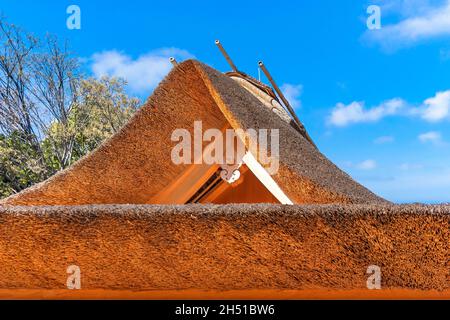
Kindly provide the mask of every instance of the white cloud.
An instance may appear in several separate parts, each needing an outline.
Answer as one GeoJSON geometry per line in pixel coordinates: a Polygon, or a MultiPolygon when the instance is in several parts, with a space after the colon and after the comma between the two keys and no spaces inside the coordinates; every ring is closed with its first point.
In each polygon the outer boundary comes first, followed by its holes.
{"type": "Polygon", "coordinates": [[[419,135],[418,137],[419,141],[423,143],[442,144],[443,142],[442,137],[440,133],[435,131],[431,131],[419,135]]]}
{"type": "Polygon", "coordinates": [[[299,108],[301,105],[300,97],[302,93],[303,89],[303,85],[283,84],[281,87],[282,92],[293,108],[299,108]]]}
{"type": "Polygon", "coordinates": [[[380,180],[364,181],[365,185],[376,193],[392,201],[403,203],[419,202],[436,203],[449,202],[450,199],[448,191],[450,188],[450,173],[449,169],[445,167],[438,169],[434,169],[427,166],[424,170],[406,171],[398,171],[393,180],[387,181],[380,180]]]}
{"type": "Polygon", "coordinates": [[[418,1],[422,3],[421,10],[411,9],[413,6],[409,4],[401,6],[402,10],[410,10],[404,13],[407,17],[397,23],[384,26],[379,30],[367,30],[364,36],[367,40],[378,43],[386,50],[395,50],[401,47],[410,45],[428,39],[446,36],[450,36],[450,0],[448,0],[438,5],[433,5],[424,1],[418,1]]]}
{"type": "Polygon", "coordinates": [[[430,122],[436,122],[450,117],[450,90],[442,92],[438,92],[434,97],[426,99],[424,102],[424,106],[425,108],[422,112],[422,118],[430,122]]]}
{"type": "Polygon", "coordinates": [[[381,136],[377,138],[374,141],[375,144],[384,144],[394,142],[395,138],[392,136],[381,136]]]}
{"type": "Polygon", "coordinates": [[[402,99],[396,98],[384,102],[378,106],[368,109],[364,107],[364,102],[353,102],[349,105],[345,105],[342,103],[338,103],[332,111],[328,120],[330,124],[341,127],[349,125],[349,124],[365,122],[375,122],[385,117],[398,114],[400,111],[406,104],[402,99]]]}
{"type": "MultiPolygon", "coordinates": [[[[450,118],[450,90],[438,92],[432,97],[425,99],[423,103],[418,106],[412,106],[402,99],[396,98],[386,101],[375,107],[369,108],[365,108],[365,103],[355,101],[347,105],[339,103],[332,109],[330,114],[327,119],[329,124],[340,127],[344,127],[351,124],[372,122],[376,122],[388,116],[400,116],[419,117],[428,122],[439,122],[450,118]]],[[[382,143],[391,142],[389,137],[379,137],[389,141],[383,141],[375,140],[374,143],[382,143]]]]}
{"type": "Polygon", "coordinates": [[[445,61],[450,60],[450,50],[446,49],[441,49],[440,52],[440,57],[441,61],[445,61]]]}
{"type": "Polygon", "coordinates": [[[137,94],[149,94],[152,89],[164,78],[167,73],[171,70],[172,66],[168,59],[172,56],[179,59],[185,59],[193,57],[188,51],[175,48],[163,48],[141,55],[135,59],[124,53],[114,50],[97,53],[93,54],[91,58],[92,64],[91,66],[94,76],[99,77],[106,75],[125,79],[128,83],[129,90],[137,94]]]}
{"type": "Polygon", "coordinates": [[[404,17],[416,16],[433,8],[437,6],[440,6],[446,2],[446,0],[371,0],[370,3],[374,1],[381,6],[384,15],[389,15],[393,13],[398,14],[404,17]]]}
{"type": "Polygon", "coordinates": [[[423,168],[423,165],[419,164],[409,163],[402,163],[399,167],[400,170],[405,171],[409,171],[421,169],[423,168]]]}
{"type": "Polygon", "coordinates": [[[375,169],[377,167],[377,163],[376,161],[371,159],[368,159],[361,162],[355,163],[351,161],[346,161],[341,164],[344,167],[350,169],[355,169],[367,171],[375,169]]]}
{"type": "Polygon", "coordinates": [[[363,161],[355,166],[357,167],[355,168],[362,170],[372,170],[376,168],[377,166],[377,165],[376,161],[372,160],[373,159],[370,159],[363,161]]]}
{"type": "Polygon", "coordinates": [[[337,82],[336,83],[337,87],[341,89],[342,90],[346,90],[347,88],[347,83],[339,81],[337,82]]]}

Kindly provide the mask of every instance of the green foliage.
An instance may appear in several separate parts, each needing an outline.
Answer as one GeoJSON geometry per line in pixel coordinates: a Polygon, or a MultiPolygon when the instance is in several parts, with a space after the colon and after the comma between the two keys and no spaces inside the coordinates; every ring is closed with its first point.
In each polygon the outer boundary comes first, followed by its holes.
{"type": "Polygon", "coordinates": [[[18,131],[8,135],[0,135],[0,198],[5,197],[22,190],[38,182],[45,180],[58,171],[64,169],[99,146],[103,141],[118,131],[134,113],[140,104],[138,99],[128,97],[124,90],[126,83],[120,79],[106,77],[99,80],[93,78],[81,80],[75,101],[77,101],[70,109],[67,119],[64,123],[56,120],[52,121],[40,142],[39,150],[33,146],[24,134],[18,131]],[[55,151],[63,145],[72,143],[70,161],[64,166],[55,151]]]}
{"type": "Polygon", "coordinates": [[[24,189],[41,180],[46,178],[46,168],[42,166],[37,152],[31,145],[26,137],[21,132],[14,132],[8,136],[0,135],[0,197],[4,197],[24,189]]]}
{"type": "Polygon", "coordinates": [[[60,43],[56,37],[49,35],[42,39],[38,39],[0,17],[0,198],[13,194],[47,178],[59,171],[65,169],[97,147],[100,143],[118,131],[134,113],[140,103],[137,99],[128,97],[125,91],[126,82],[120,79],[106,77],[101,79],[85,78],[81,75],[79,61],[69,50],[66,43],[60,43]]]}
{"type": "Polygon", "coordinates": [[[76,145],[74,149],[74,160],[78,159],[88,152],[96,147],[103,141],[118,131],[124,125],[137,109],[140,102],[135,98],[129,98],[124,91],[126,83],[121,79],[105,77],[99,80],[93,79],[89,79],[81,81],[79,94],[81,103],[77,104],[74,108],[69,118],[69,123],[74,127],[68,130],[73,130],[76,138],[76,145]]]}

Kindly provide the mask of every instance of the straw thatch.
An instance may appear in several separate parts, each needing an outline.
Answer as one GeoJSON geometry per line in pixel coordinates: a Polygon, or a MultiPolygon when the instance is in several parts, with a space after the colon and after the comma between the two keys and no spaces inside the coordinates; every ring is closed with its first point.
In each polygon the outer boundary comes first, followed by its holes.
{"type": "Polygon", "coordinates": [[[338,205],[294,206],[270,205],[235,205],[213,206],[208,205],[166,206],[102,205],[104,206],[0,207],[0,257],[1,265],[0,288],[65,289],[67,277],[66,267],[73,264],[80,267],[83,290],[105,289],[136,290],[269,290],[366,290],[367,272],[368,265],[378,265],[382,270],[382,290],[419,290],[424,295],[434,290],[448,293],[450,283],[448,241],[450,237],[450,206],[338,205]]]}
{"type": "Polygon", "coordinates": [[[170,139],[174,129],[183,128],[192,131],[194,121],[203,120],[203,130],[210,128],[222,129],[227,124],[236,129],[280,129],[280,170],[272,177],[289,198],[295,203],[381,203],[386,202],[356,182],[332,163],[306,140],[299,132],[268,109],[254,96],[229,77],[197,61],[189,60],[177,66],[158,87],[148,101],[120,132],[107,141],[98,149],[71,167],[44,182],[6,199],[0,203],[19,205],[60,205],[148,203],[155,194],[172,182],[185,170],[186,166],[174,165],[171,160],[171,150],[174,144],[170,139]]]}

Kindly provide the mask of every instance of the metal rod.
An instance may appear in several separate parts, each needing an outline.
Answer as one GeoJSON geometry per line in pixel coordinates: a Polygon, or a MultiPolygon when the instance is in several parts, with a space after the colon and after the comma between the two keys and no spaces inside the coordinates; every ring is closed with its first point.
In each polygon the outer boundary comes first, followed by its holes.
{"type": "Polygon", "coordinates": [[[172,64],[175,68],[178,64],[178,63],[174,57],[170,57],[169,60],[172,64]]]}
{"type": "Polygon", "coordinates": [[[225,50],[219,40],[216,40],[215,43],[227,61],[231,67],[234,72],[238,72],[238,70],[237,68],[225,50]]]}
{"type": "Polygon", "coordinates": [[[316,146],[312,140],[301,122],[295,113],[289,102],[273,79],[271,75],[262,61],[259,61],[258,64],[261,69],[264,73],[271,84],[281,99],[283,103],[288,110],[295,123],[301,131],[307,140],[315,147],[317,147],[316,146]]]}

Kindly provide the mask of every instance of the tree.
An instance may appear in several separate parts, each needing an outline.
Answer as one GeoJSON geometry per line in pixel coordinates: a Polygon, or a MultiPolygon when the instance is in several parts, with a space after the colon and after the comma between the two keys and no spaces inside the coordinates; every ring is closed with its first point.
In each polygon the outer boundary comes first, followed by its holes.
{"type": "Polygon", "coordinates": [[[16,131],[8,136],[0,135],[0,198],[17,192],[28,187],[37,182],[41,181],[47,177],[46,168],[38,161],[39,157],[36,151],[31,144],[26,142],[28,140],[22,137],[23,133],[16,131]]]}
{"type": "Polygon", "coordinates": [[[69,117],[74,107],[77,103],[77,92],[80,80],[80,76],[77,71],[79,67],[78,62],[67,49],[67,43],[62,47],[59,46],[56,38],[52,36],[47,35],[41,51],[34,54],[31,57],[30,69],[33,75],[28,88],[30,93],[36,102],[34,121],[34,125],[42,137],[46,137],[54,155],[59,163],[59,169],[65,168],[71,164],[72,157],[75,141],[75,132],[70,128],[69,117]],[[59,130],[58,140],[53,140],[53,135],[49,135],[50,126],[54,126],[57,122],[59,130]]]}
{"type": "Polygon", "coordinates": [[[0,112],[0,130],[7,134],[11,134],[17,131],[22,133],[20,139],[24,139],[38,152],[40,151],[34,124],[33,117],[35,113],[35,105],[28,89],[31,81],[31,73],[29,68],[32,52],[37,46],[37,39],[30,35],[23,33],[18,27],[8,24],[2,19],[0,19],[0,100],[1,105],[0,112]]]}
{"type": "MultiPolygon", "coordinates": [[[[126,83],[123,79],[103,77],[99,80],[92,78],[81,80],[76,93],[76,101],[68,113],[65,122],[59,121],[52,122],[49,128],[44,144],[47,148],[56,145],[63,145],[67,141],[71,140],[71,156],[66,164],[68,166],[94,149],[104,140],[120,130],[137,109],[140,103],[139,99],[128,97],[125,92],[126,83]]],[[[58,158],[53,158],[51,162],[59,169],[64,168],[58,158]]],[[[48,154],[57,155],[50,150],[48,154]]]]}
{"type": "Polygon", "coordinates": [[[58,171],[66,168],[98,146],[102,141],[118,131],[134,113],[140,103],[138,99],[129,97],[125,92],[126,82],[121,79],[105,77],[101,79],[85,78],[81,75],[78,60],[68,49],[67,43],[61,46],[56,37],[46,35],[44,42],[26,33],[16,26],[7,23],[0,17],[0,198],[20,191],[39,181],[46,179],[58,171]]]}

